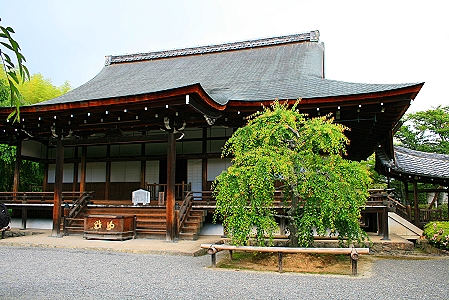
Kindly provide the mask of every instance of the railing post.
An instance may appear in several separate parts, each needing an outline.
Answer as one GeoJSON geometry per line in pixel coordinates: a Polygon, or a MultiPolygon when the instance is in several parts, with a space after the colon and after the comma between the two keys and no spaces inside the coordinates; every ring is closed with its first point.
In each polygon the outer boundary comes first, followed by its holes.
{"type": "Polygon", "coordinates": [[[27,210],[28,209],[24,208],[22,210],[22,225],[21,229],[25,230],[26,229],[27,219],[27,210]]]}
{"type": "Polygon", "coordinates": [[[175,208],[175,222],[176,226],[175,233],[175,238],[179,238],[179,234],[181,229],[180,226],[180,210],[178,209],[176,210],[175,208]]]}
{"type": "Polygon", "coordinates": [[[382,227],[383,238],[380,240],[390,240],[389,238],[389,234],[388,217],[388,208],[386,205],[383,209],[382,214],[382,218],[383,228],[382,227]]]}

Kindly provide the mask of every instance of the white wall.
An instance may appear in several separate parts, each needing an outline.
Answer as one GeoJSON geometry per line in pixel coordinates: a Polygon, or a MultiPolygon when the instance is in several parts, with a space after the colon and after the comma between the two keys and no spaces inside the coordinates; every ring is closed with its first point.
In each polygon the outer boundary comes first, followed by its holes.
{"type": "MultiPolygon", "coordinates": [[[[73,183],[73,176],[74,168],[73,164],[64,164],[63,167],[63,183],[73,183]]],[[[48,183],[55,183],[55,169],[56,165],[54,164],[50,164],[48,167],[48,183]]]]}
{"type": "MultiPolygon", "coordinates": [[[[86,182],[105,182],[106,178],[106,162],[90,162],[86,164],[86,182]]],[[[63,165],[63,183],[73,183],[74,179],[73,174],[74,176],[74,165],[70,163],[63,165]]],[[[48,183],[55,183],[55,164],[50,164],[48,168],[48,183]]],[[[81,167],[78,163],[78,182],[80,182],[81,172],[81,167]]]]}
{"type": "Polygon", "coordinates": [[[46,155],[47,147],[42,144],[42,143],[35,141],[24,141],[23,140],[22,145],[21,155],[30,157],[39,158],[46,158],[46,155]]]}
{"type": "Polygon", "coordinates": [[[146,182],[150,184],[155,183],[159,183],[159,161],[147,161],[146,164],[146,172],[145,176],[146,182]]]}
{"type": "Polygon", "coordinates": [[[227,169],[228,167],[232,165],[231,160],[230,158],[226,158],[222,159],[218,158],[210,158],[212,159],[208,159],[207,170],[207,181],[211,181],[215,180],[216,177],[221,174],[222,171],[227,169]]]}
{"type": "Polygon", "coordinates": [[[192,191],[202,191],[202,159],[189,159],[187,162],[187,181],[192,184],[192,188],[191,186],[192,191]]]}

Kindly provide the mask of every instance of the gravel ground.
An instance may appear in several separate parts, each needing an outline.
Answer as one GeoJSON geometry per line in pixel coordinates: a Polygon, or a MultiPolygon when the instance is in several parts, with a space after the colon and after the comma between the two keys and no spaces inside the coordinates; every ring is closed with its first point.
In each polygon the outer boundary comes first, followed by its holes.
{"type": "Polygon", "coordinates": [[[210,264],[210,256],[195,257],[137,254],[102,251],[0,246],[0,255],[3,259],[0,276],[0,299],[386,299],[449,299],[449,259],[401,260],[379,260],[375,262],[371,273],[367,276],[350,277],[346,276],[317,275],[240,271],[209,268],[210,264]]]}

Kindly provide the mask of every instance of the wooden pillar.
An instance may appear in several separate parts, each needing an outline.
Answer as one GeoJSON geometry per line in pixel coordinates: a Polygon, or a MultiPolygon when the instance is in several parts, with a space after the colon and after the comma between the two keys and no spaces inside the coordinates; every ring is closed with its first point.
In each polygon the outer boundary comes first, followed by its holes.
{"type": "Polygon", "coordinates": [[[110,186],[111,174],[111,162],[109,158],[110,158],[110,149],[111,149],[110,145],[107,145],[107,150],[106,157],[107,155],[106,168],[106,178],[105,183],[104,196],[105,200],[109,200],[110,196],[109,195],[110,186]]]}
{"type": "Polygon", "coordinates": [[[207,181],[207,128],[203,128],[202,137],[202,191],[204,191],[208,190],[207,181]]]}
{"type": "MultiPolygon", "coordinates": [[[[72,190],[73,192],[77,192],[78,190],[78,171],[79,173],[78,167],[78,163],[76,160],[73,164],[73,169],[74,167],[73,174],[73,181],[72,190]]],[[[74,157],[77,158],[78,156],[78,147],[75,147],[75,152],[74,157]]]]}
{"type": "Polygon", "coordinates": [[[61,237],[60,232],[61,216],[62,194],[63,173],[64,153],[64,149],[61,138],[57,140],[56,161],[55,172],[54,195],[53,218],[52,236],[57,237],[61,237]]]}
{"type": "MultiPolygon", "coordinates": [[[[140,188],[142,189],[146,189],[146,177],[145,179],[146,171],[146,160],[142,159],[141,162],[141,181],[140,188]]],[[[142,143],[141,146],[141,156],[144,157],[145,157],[145,148],[146,144],[144,143],[142,143]]]]}
{"type": "MultiPolygon", "coordinates": [[[[20,176],[21,156],[21,149],[22,143],[21,141],[17,144],[16,149],[16,156],[14,173],[13,184],[13,199],[17,201],[17,192],[19,192],[20,176]]],[[[22,208],[22,225],[21,229],[26,229],[27,215],[27,208],[22,208]]]]}
{"type": "Polygon", "coordinates": [[[410,199],[409,194],[408,183],[409,182],[405,181],[402,183],[404,184],[405,198],[405,204],[408,205],[410,204],[410,199]]]}
{"type": "Polygon", "coordinates": [[[80,192],[85,192],[86,190],[86,162],[87,152],[87,148],[86,146],[82,146],[81,161],[81,165],[80,187],[80,192]]]}
{"type": "Polygon", "coordinates": [[[176,159],[176,142],[173,133],[168,133],[167,161],[167,179],[166,202],[166,241],[174,241],[176,236],[176,231],[175,212],[175,181],[176,159]]]}
{"type": "Polygon", "coordinates": [[[20,181],[20,177],[21,157],[21,153],[22,143],[21,141],[17,143],[16,150],[16,156],[14,173],[13,190],[14,193],[17,193],[19,190],[20,181]]]}
{"type": "Polygon", "coordinates": [[[42,191],[45,192],[47,191],[48,175],[48,166],[49,166],[48,162],[45,162],[44,165],[44,175],[42,187],[42,191]]]}
{"type": "Polygon", "coordinates": [[[414,196],[414,221],[415,225],[419,227],[420,223],[419,209],[418,200],[418,194],[417,181],[414,180],[413,182],[414,196]]]}

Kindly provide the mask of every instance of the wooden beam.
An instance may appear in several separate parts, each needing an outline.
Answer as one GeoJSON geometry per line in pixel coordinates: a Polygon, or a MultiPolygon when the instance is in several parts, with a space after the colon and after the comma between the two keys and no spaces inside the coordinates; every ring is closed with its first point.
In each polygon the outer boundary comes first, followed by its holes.
{"type": "Polygon", "coordinates": [[[167,179],[166,202],[166,241],[174,241],[176,236],[175,208],[175,181],[176,159],[176,141],[173,133],[169,133],[168,136],[167,159],[167,179]]]}
{"type": "Polygon", "coordinates": [[[61,138],[57,141],[56,162],[55,173],[54,196],[53,217],[53,221],[52,236],[57,237],[61,237],[60,232],[61,216],[62,194],[63,173],[64,155],[64,149],[61,138]]]}
{"type": "Polygon", "coordinates": [[[295,253],[305,253],[328,254],[351,254],[355,250],[359,254],[369,254],[370,248],[310,248],[306,248],[282,247],[269,247],[247,246],[238,246],[222,244],[201,244],[200,247],[204,249],[228,250],[239,251],[269,252],[295,253]]]}
{"type": "MultiPolygon", "coordinates": [[[[166,142],[168,138],[166,135],[160,134],[159,135],[155,134],[155,135],[128,136],[112,137],[108,138],[100,137],[102,138],[97,138],[66,140],[64,142],[64,147],[69,147],[97,145],[124,144],[144,143],[153,142],[166,142]]],[[[174,135],[178,138],[183,134],[177,133],[174,135]]]]}

